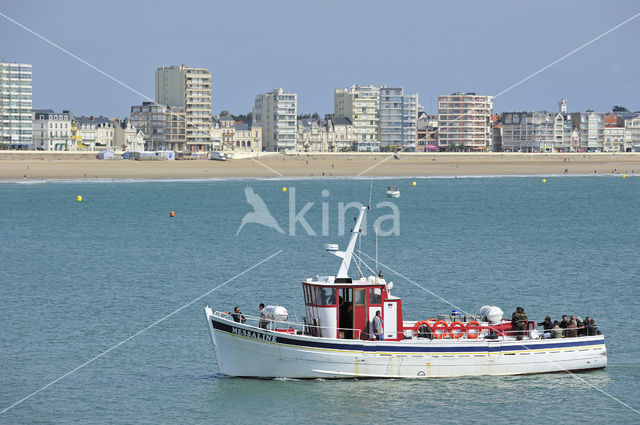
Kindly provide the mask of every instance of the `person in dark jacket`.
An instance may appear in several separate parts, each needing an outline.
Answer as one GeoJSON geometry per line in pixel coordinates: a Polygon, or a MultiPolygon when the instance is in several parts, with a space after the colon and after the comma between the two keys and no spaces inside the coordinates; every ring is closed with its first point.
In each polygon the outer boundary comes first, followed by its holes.
{"type": "Polygon", "coordinates": [[[241,312],[238,306],[236,306],[233,313],[227,312],[224,313],[229,314],[230,314],[236,323],[244,323],[246,322],[246,318],[244,316],[241,312]]]}
{"type": "Polygon", "coordinates": [[[538,326],[542,326],[544,331],[543,334],[543,338],[551,338],[550,331],[553,329],[554,325],[551,320],[550,316],[546,316],[544,322],[538,324],[538,326]]]}
{"type": "Polygon", "coordinates": [[[588,325],[587,326],[587,335],[590,336],[595,336],[599,334],[601,334],[600,333],[594,319],[591,319],[588,325]]]}
{"type": "Polygon", "coordinates": [[[517,307],[515,312],[512,315],[512,319],[511,324],[515,334],[517,340],[522,340],[524,335],[526,331],[526,328],[528,321],[527,315],[522,307],[517,307]]]}

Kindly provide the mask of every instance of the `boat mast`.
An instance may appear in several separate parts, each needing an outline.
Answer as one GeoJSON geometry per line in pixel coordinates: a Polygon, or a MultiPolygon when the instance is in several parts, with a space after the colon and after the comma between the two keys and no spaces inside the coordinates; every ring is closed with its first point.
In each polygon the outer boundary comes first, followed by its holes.
{"type": "Polygon", "coordinates": [[[361,207],[359,215],[357,219],[348,245],[345,251],[340,255],[343,259],[339,270],[336,278],[348,278],[348,272],[353,252],[355,248],[356,242],[360,233],[360,229],[363,218],[366,211],[368,207],[361,207]]]}

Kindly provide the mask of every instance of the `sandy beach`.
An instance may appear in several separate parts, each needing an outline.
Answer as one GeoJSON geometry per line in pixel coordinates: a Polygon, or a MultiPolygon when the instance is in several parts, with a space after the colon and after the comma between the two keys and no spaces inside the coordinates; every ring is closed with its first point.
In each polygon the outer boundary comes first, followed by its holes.
{"type": "Polygon", "coordinates": [[[483,176],[490,175],[631,174],[640,173],[640,153],[533,154],[511,153],[472,153],[400,154],[397,160],[389,154],[323,154],[275,155],[252,159],[238,159],[226,161],[198,160],[144,161],[87,159],[85,155],[72,160],[67,156],[40,154],[37,158],[26,155],[21,159],[0,159],[0,180],[83,179],[179,179],[239,177],[335,177],[358,176],[483,176]]]}

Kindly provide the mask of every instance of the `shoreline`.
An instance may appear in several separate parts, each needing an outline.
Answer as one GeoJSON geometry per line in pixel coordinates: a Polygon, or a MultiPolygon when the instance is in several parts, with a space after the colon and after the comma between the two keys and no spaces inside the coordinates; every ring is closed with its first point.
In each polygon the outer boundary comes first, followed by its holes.
{"type": "Polygon", "coordinates": [[[391,153],[273,154],[253,158],[218,161],[201,159],[195,160],[140,161],[124,160],[68,159],[68,153],[58,153],[61,157],[41,152],[33,152],[42,159],[35,159],[30,153],[21,159],[7,159],[0,151],[0,182],[54,180],[90,181],[103,180],[184,180],[242,178],[336,178],[355,177],[368,178],[457,177],[599,175],[635,174],[640,173],[640,153],[558,153],[548,154],[500,153],[401,153],[396,160],[391,153]]]}

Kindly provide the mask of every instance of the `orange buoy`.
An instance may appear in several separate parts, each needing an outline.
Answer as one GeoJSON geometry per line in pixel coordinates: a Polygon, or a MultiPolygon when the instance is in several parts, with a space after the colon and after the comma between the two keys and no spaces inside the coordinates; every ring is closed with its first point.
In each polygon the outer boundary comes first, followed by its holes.
{"type": "Polygon", "coordinates": [[[452,338],[457,339],[461,337],[465,334],[466,327],[460,322],[458,321],[454,321],[449,327],[449,332],[452,338]]]}
{"type": "Polygon", "coordinates": [[[476,321],[470,321],[466,326],[465,330],[467,338],[472,339],[477,339],[481,333],[482,331],[482,327],[480,323],[476,321]],[[470,332],[474,330],[474,333],[470,332]]]}
{"type": "Polygon", "coordinates": [[[435,339],[442,339],[451,334],[450,328],[449,327],[447,323],[443,320],[438,320],[433,324],[432,328],[434,335],[435,339]]]}
{"type": "Polygon", "coordinates": [[[431,324],[426,320],[417,321],[413,328],[414,332],[417,333],[418,333],[421,326],[424,325],[431,327],[431,324]]]}
{"type": "Polygon", "coordinates": [[[175,216],[175,212],[173,211],[170,212],[170,217],[174,217],[175,216]]]}

